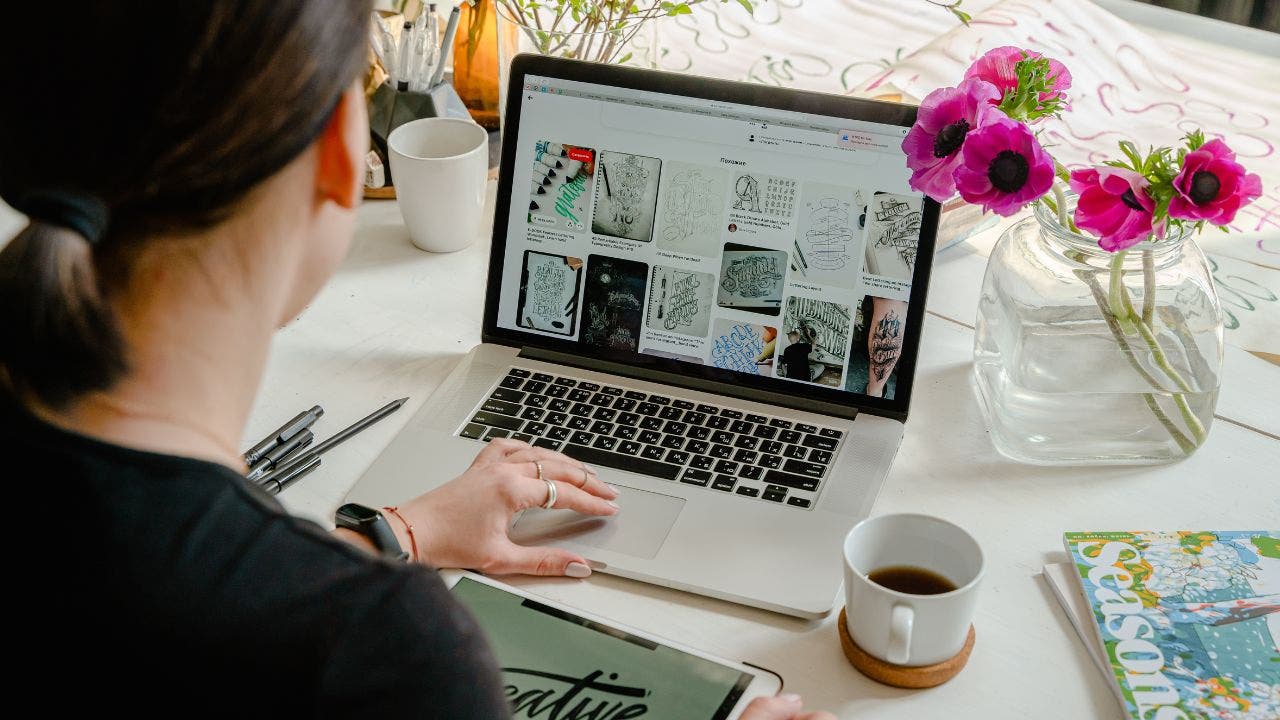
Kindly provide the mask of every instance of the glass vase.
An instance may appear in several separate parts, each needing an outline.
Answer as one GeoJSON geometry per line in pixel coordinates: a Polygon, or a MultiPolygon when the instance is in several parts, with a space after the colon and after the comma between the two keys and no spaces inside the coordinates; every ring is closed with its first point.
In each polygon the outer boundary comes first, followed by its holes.
{"type": "Polygon", "coordinates": [[[1212,423],[1220,386],[1223,350],[1222,312],[1206,259],[1190,233],[1146,241],[1116,254],[1101,250],[1096,239],[1065,229],[1056,213],[1038,203],[1033,216],[1006,230],[991,253],[982,288],[975,328],[973,380],[993,444],[1002,454],[1022,462],[1045,465],[1116,464],[1155,464],[1187,457],[1203,444],[1212,423]]]}
{"type": "Polygon", "coordinates": [[[453,49],[453,84],[472,117],[477,123],[490,130],[498,129],[500,119],[499,104],[500,62],[495,0],[480,0],[473,5],[462,3],[453,49]]]}
{"type": "Polygon", "coordinates": [[[585,32],[579,31],[585,24],[566,16],[558,22],[552,9],[528,7],[529,3],[516,0],[496,0],[498,47],[500,72],[499,79],[500,110],[504,116],[511,61],[518,54],[529,53],[596,62],[654,68],[658,66],[658,32],[662,14],[655,8],[641,11],[621,20],[599,26],[597,30],[585,32]]]}

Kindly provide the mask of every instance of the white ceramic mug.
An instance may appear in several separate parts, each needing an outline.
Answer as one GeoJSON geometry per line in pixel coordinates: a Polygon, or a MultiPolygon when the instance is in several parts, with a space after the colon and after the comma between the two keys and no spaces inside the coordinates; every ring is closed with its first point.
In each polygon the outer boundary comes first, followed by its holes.
{"type": "Polygon", "coordinates": [[[896,514],[870,518],[856,525],[847,535],[844,545],[846,624],[851,637],[859,647],[871,655],[892,664],[906,666],[930,665],[955,657],[965,645],[974,610],[978,586],[984,571],[984,556],[977,542],[963,529],[940,518],[917,514],[896,514]],[[913,566],[940,574],[956,586],[954,591],[933,595],[908,594],[881,586],[867,578],[872,572],[894,566],[913,566]]]}
{"type": "Polygon", "coordinates": [[[463,249],[475,241],[481,229],[485,202],[485,189],[488,171],[488,133],[479,125],[469,120],[450,118],[423,118],[406,123],[396,128],[388,138],[392,178],[401,212],[413,243],[421,249],[432,252],[451,252],[463,249]]]}

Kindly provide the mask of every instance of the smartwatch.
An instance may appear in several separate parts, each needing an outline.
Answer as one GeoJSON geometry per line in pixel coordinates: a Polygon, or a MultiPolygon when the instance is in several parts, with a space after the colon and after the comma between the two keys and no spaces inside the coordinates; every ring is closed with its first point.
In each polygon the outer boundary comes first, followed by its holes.
{"type": "Polygon", "coordinates": [[[368,538],[384,557],[402,562],[409,560],[409,554],[402,549],[390,525],[378,510],[354,503],[348,503],[338,508],[335,515],[335,526],[354,531],[368,538]]]}

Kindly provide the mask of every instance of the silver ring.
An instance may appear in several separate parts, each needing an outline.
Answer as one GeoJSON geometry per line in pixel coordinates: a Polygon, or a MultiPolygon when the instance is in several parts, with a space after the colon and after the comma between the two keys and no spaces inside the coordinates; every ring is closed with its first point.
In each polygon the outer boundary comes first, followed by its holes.
{"type": "Polygon", "coordinates": [[[585,485],[589,482],[590,477],[586,466],[584,465],[582,469],[584,474],[584,479],[583,483],[580,487],[585,489],[585,485]]]}
{"type": "Polygon", "coordinates": [[[536,478],[540,481],[544,480],[543,473],[543,469],[541,463],[537,461],[532,461],[535,466],[536,470],[536,478]]]}
{"type": "Polygon", "coordinates": [[[558,495],[557,487],[554,481],[546,479],[543,479],[547,486],[547,498],[541,507],[545,509],[552,509],[557,501],[558,495]]]}

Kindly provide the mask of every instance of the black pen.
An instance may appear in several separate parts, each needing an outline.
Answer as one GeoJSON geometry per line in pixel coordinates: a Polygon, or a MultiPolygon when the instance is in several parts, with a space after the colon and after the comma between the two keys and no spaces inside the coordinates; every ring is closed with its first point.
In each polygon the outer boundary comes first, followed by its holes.
{"type": "Polygon", "coordinates": [[[268,494],[275,495],[279,493],[288,486],[318,468],[322,459],[318,456],[313,456],[309,461],[292,467],[284,472],[263,482],[261,486],[268,494]]]}
{"type": "Polygon", "coordinates": [[[290,455],[310,445],[314,439],[314,433],[309,429],[304,429],[285,442],[279,444],[267,451],[251,469],[246,475],[246,479],[253,481],[265,476],[267,473],[287,459],[291,460],[290,455]]]}
{"type": "Polygon", "coordinates": [[[317,445],[313,448],[297,456],[292,460],[263,478],[260,482],[264,485],[305,464],[396,411],[409,399],[407,397],[391,402],[317,445]]]}
{"type": "Polygon", "coordinates": [[[292,419],[245,452],[243,456],[245,463],[250,467],[254,466],[263,455],[279,444],[287,441],[303,430],[311,426],[325,412],[321,406],[317,405],[310,410],[300,413],[292,419]]]}

